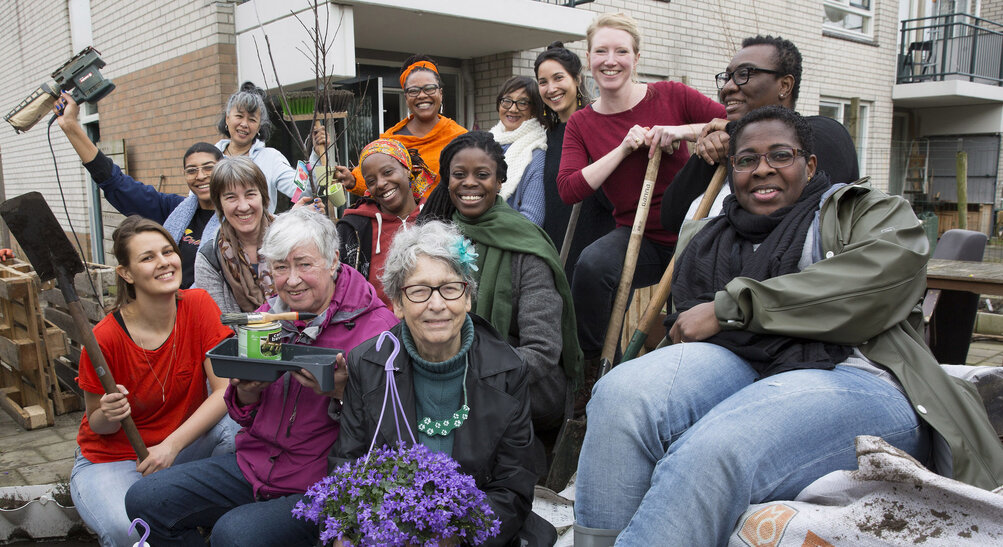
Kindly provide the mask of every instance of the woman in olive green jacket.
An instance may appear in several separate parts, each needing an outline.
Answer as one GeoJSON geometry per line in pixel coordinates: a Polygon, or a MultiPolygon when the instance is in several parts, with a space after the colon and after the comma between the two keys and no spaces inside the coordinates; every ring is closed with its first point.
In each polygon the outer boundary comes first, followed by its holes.
{"type": "Polygon", "coordinates": [[[923,229],[906,201],[862,186],[832,185],[824,173],[816,173],[810,126],[797,114],[781,107],[765,107],[738,121],[732,135],[732,179],[735,191],[722,217],[703,222],[680,238],[669,336],[675,344],[619,366],[597,384],[588,408],[589,426],[580,458],[576,500],[576,545],[608,545],[615,536],[624,544],[724,544],[742,511],[751,503],[793,498],[805,485],[836,469],[855,469],[854,436],[877,435],[943,474],[990,490],[1003,483],[1003,451],[976,392],[968,384],[945,376],[915,330],[916,306],[923,294],[929,247],[923,229]]]}

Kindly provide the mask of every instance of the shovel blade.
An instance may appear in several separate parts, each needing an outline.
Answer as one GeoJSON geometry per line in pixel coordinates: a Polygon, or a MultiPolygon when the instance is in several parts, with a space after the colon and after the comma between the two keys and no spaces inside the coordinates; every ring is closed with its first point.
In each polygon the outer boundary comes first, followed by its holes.
{"type": "Polygon", "coordinates": [[[27,258],[42,281],[55,278],[68,279],[71,283],[75,274],[84,271],[84,265],[79,255],[69,240],[41,193],[31,192],[9,199],[0,205],[0,214],[25,253],[27,258]]]}

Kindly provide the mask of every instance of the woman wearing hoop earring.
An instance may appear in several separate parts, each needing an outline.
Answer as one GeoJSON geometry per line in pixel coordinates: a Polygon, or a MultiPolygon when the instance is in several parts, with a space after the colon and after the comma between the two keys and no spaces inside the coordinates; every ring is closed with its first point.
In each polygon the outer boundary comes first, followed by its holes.
{"type": "MultiPolygon", "coordinates": [[[[591,98],[585,86],[581,60],[576,54],[565,48],[562,42],[555,41],[537,57],[534,66],[535,73],[544,105],[544,117],[548,128],[544,172],[545,214],[543,227],[559,252],[563,244],[572,208],[561,200],[557,187],[557,177],[561,161],[565,130],[569,119],[575,112],[591,103],[591,98]]],[[[613,208],[603,191],[598,191],[583,200],[571,247],[564,267],[567,278],[571,282],[576,261],[582,250],[597,239],[609,233],[615,226],[612,214],[613,208]]]]}

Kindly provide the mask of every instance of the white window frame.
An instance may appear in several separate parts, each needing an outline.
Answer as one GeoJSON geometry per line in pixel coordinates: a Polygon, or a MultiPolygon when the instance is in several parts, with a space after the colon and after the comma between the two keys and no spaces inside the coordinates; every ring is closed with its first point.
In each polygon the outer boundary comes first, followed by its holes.
{"type": "Polygon", "coordinates": [[[876,0],[823,0],[823,27],[827,30],[839,34],[858,38],[862,37],[873,38],[874,6],[876,0]],[[858,30],[848,29],[836,22],[829,20],[829,13],[860,16],[862,29],[858,30]]]}
{"type": "MultiPolygon", "coordinates": [[[[867,153],[869,142],[869,127],[871,106],[869,102],[859,101],[858,123],[859,131],[858,140],[856,144],[860,177],[866,176],[867,153]]],[[[848,99],[822,96],[819,101],[819,115],[827,115],[822,113],[822,108],[827,107],[836,109],[836,116],[832,117],[845,126],[846,112],[852,102],[848,99]]]]}

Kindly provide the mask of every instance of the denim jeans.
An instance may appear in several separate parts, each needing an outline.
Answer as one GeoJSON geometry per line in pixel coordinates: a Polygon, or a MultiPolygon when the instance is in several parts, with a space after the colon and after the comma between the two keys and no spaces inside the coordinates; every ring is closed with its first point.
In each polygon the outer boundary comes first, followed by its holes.
{"type": "MultiPolygon", "coordinates": [[[[103,463],[93,463],[83,456],[78,447],[70,481],[71,497],[81,517],[90,529],[97,535],[102,546],[109,547],[133,545],[140,537],[129,538],[128,532],[131,522],[127,515],[125,504],[126,493],[133,484],[141,479],[142,475],[136,470],[137,460],[131,460],[103,463]]],[[[214,427],[179,452],[173,465],[178,465],[220,454],[234,453],[235,434],[241,429],[227,414],[214,427]]]]}
{"type": "Polygon", "coordinates": [[[578,524],[590,528],[621,530],[617,545],[724,545],[740,516],[750,504],[795,497],[806,485],[833,470],[856,469],[854,438],[859,435],[876,435],[923,461],[928,459],[930,444],[928,429],[919,421],[906,397],[894,385],[864,370],[839,364],[834,370],[796,370],[761,379],[745,361],[721,347],[706,342],[671,345],[618,366],[597,383],[587,408],[588,426],[579,462],[575,512],[578,524]]]}
{"type": "MultiPolygon", "coordinates": [[[[624,227],[618,227],[584,249],[577,262],[571,288],[576,314],[580,345],[587,359],[597,357],[602,348],[615,296],[622,270],[631,229],[624,227]]],[[[673,247],[654,243],[647,239],[642,239],[637,260],[632,288],[649,286],[659,281],[672,256],[673,247]]]]}
{"type": "Polygon", "coordinates": [[[211,543],[214,547],[235,545],[246,546],[278,546],[315,545],[319,538],[319,529],[316,523],[295,519],[291,512],[296,502],[303,498],[302,493],[264,500],[256,500],[250,484],[243,475],[238,465],[236,455],[219,456],[171,468],[143,478],[130,489],[126,497],[126,505],[130,518],[141,518],[150,525],[151,533],[149,543],[157,547],[179,545],[205,546],[204,540],[196,528],[212,529],[211,543]]]}

